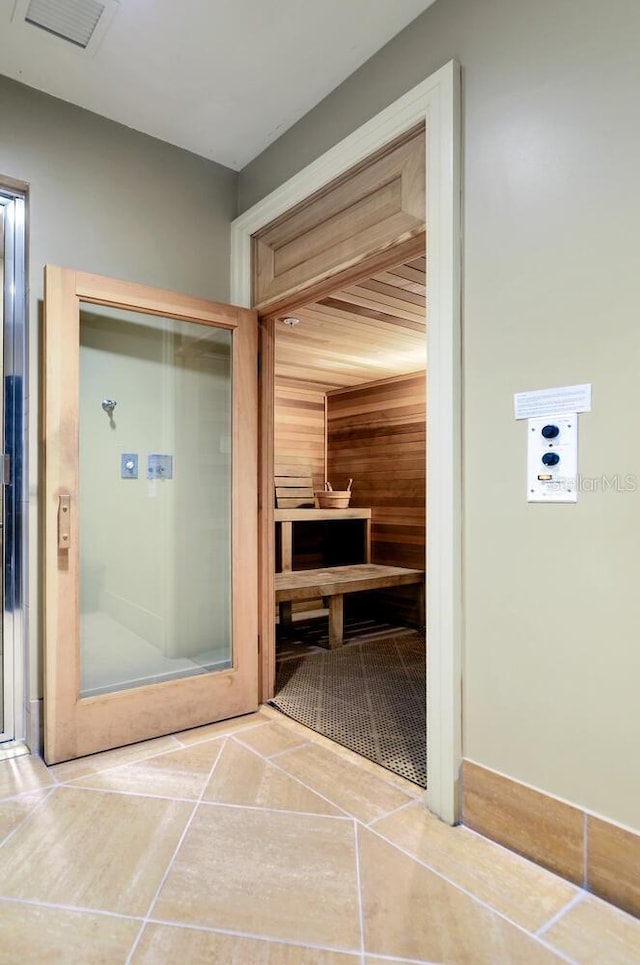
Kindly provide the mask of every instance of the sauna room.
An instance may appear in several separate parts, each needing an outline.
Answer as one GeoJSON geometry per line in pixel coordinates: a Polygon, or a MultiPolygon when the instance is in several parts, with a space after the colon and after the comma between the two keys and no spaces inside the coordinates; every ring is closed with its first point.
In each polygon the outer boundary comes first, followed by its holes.
{"type": "Polygon", "coordinates": [[[275,496],[276,673],[274,705],[286,714],[417,784],[425,786],[425,651],[424,610],[426,449],[425,426],[425,257],[406,261],[275,320],[274,484],[275,496]]]}

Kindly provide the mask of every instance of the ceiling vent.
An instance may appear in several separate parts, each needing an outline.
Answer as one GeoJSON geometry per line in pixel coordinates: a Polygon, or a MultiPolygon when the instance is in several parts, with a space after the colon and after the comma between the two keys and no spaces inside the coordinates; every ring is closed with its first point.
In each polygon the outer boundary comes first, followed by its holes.
{"type": "Polygon", "coordinates": [[[17,0],[13,18],[17,22],[36,27],[83,50],[93,49],[104,33],[117,7],[117,0],[17,0]]]}

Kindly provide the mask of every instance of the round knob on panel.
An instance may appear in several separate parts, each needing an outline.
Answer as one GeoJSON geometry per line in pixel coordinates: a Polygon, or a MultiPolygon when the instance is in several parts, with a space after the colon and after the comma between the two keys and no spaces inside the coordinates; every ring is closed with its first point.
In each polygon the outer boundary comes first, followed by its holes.
{"type": "Polygon", "coordinates": [[[548,424],[543,427],[541,431],[542,436],[546,439],[552,439],[558,436],[560,431],[558,425],[548,424]]]}
{"type": "Polygon", "coordinates": [[[560,456],[554,452],[546,452],[542,457],[542,463],[546,466],[554,466],[558,464],[560,460],[560,456]]]}

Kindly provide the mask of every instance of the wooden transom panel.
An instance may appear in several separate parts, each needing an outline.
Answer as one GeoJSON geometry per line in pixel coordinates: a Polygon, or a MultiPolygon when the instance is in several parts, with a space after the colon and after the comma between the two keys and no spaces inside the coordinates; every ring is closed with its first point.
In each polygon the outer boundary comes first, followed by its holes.
{"type": "Polygon", "coordinates": [[[399,139],[255,235],[253,239],[254,257],[253,304],[263,310],[286,295],[292,295],[309,286],[390,247],[423,233],[425,222],[425,133],[422,126],[399,139]]]}

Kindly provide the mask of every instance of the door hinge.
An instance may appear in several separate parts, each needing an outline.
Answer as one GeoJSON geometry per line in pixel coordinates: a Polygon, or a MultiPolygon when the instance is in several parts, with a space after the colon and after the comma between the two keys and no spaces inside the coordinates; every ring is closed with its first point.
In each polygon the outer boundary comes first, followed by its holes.
{"type": "Polygon", "coordinates": [[[258,635],[257,640],[257,651],[259,655],[261,652],[261,637],[262,636],[258,635]]]}
{"type": "Polygon", "coordinates": [[[1,485],[5,486],[9,486],[11,481],[11,462],[9,454],[2,454],[2,461],[1,465],[2,477],[1,485]]]}

